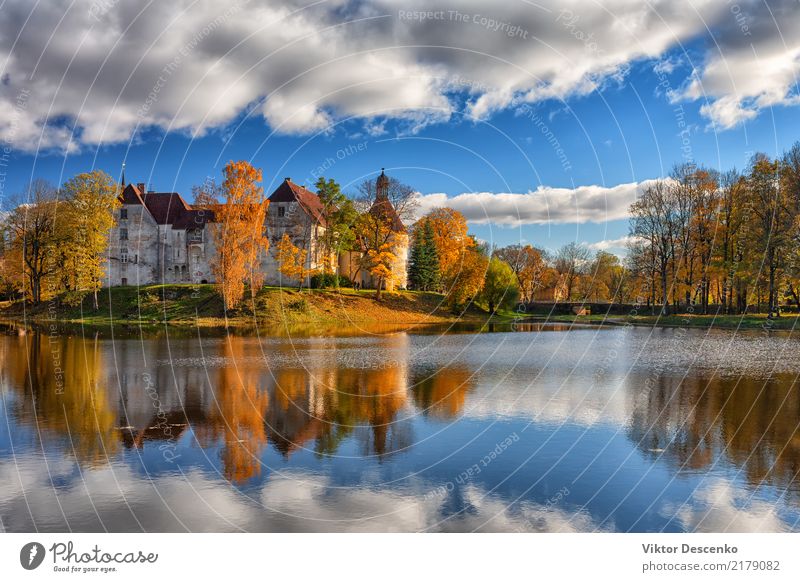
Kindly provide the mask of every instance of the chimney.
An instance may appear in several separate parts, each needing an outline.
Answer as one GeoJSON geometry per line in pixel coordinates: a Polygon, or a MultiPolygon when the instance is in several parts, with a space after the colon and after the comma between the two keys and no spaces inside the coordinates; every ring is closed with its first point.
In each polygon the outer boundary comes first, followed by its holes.
{"type": "Polygon", "coordinates": [[[145,187],[145,183],[137,183],[137,189],[139,190],[140,194],[142,194],[146,193],[145,187]]]}

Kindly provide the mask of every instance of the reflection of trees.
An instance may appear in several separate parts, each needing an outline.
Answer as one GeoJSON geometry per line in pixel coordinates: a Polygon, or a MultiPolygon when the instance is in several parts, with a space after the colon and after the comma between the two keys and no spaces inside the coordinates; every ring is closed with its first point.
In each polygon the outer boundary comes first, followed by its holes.
{"type": "Polygon", "coordinates": [[[649,454],[663,454],[687,469],[702,470],[722,457],[740,468],[754,486],[764,481],[780,487],[792,487],[800,467],[800,387],[793,385],[794,377],[776,376],[767,381],[747,377],[725,378],[688,378],[681,383],[677,378],[663,376],[654,382],[650,391],[635,407],[628,436],[649,454]]]}
{"type": "Polygon", "coordinates": [[[54,437],[65,441],[64,450],[73,453],[80,462],[91,464],[103,462],[117,451],[119,443],[115,430],[115,414],[101,376],[104,364],[98,340],[56,336],[32,333],[7,339],[3,362],[3,369],[9,385],[24,391],[18,415],[35,424],[42,438],[54,437]]]}
{"type": "MultiPolygon", "coordinates": [[[[166,353],[178,354],[176,358],[195,356],[191,344],[166,346],[167,338],[148,339],[144,352],[140,341],[116,341],[112,346],[99,340],[67,336],[51,339],[47,335],[29,332],[25,335],[8,334],[0,344],[0,373],[4,383],[19,392],[19,398],[9,400],[17,409],[12,411],[26,426],[38,425],[44,438],[59,439],[55,446],[74,452],[80,462],[93,463],[117,452],[121,446],[164,449],[189,444],[184,436],[190,428],[200,445],[219,448],[223,475],[236,483],[259,475],[261,454],[268,440],[286,458],[299,447],[306,447],[321,455],[334,455],[346,440],[354,441],[364,454],[383,456],[408,447],[412,442],[411,423],[397,420],[409,403],[407,337],[402,334],[387,336],[380,346],[385,359],[372,362],[374,354],[359,362],[366,367],[344,367],[329,353],[339,348],[337,340],[316,344],[308,353],[289,342],[273,342],[265,352],[271,366],[264,367],[262,346],[255,338],[230,336],[207,347],[205,354],[225,363],[216,370],[193,365],[167,365],[162,359],[166,353]],[[63,375],[55,373],[53,351],[58,354],[63,375]],[[57,393],[62,377],[64,391],[57,393]]],[[[469,372],[461,367],[415,374],[420,381],[411,390],[412,404],[433,416],[452,419],[462,410],[470,384],[469,372]]]]}
{"type": "MultiPolygon", "coordinates": [[[[300,365],[273,368],[274,386],[271,391],[270,408],[266,419],[270,439],[277,450],[285,456],[313,440],[315,453],[322,455],[334,454],[345,439],[352,437],[360,441],[365,454],[383,455],[408,446],[411,440],[407,425],[396,421],[398,411],[405,405],[407,397],[407,381],[404,357],[408,338],[402,334],[384,337],[387,359],[381,366],[360,368],[341,368],[335,363],[330,364],[293,352],[296,348],[287,343],[279,344],[274,348],[286,361],[288,356],[308,364],[308,368],[300,365]]],[[[336,343],[332,342],[325,349],[336,350],[336,343]]]]}
{"type": "Polygon", "coordinates": [[[336,371],[336,389],[327,392],[323,417],[325,422],[316,449],[319,454],[333,454],[343,439],[354,433],[359,436],[366,451],[381,456],[410,445],[410,437],[406,426],[395,421],[398,411],[405,405],[407,394],[405,367],[395,366],[376,369],[341,369],[336,371]]]}
{"type": "Polygon", "coordinates": [[[315,397],[315,389],[316,385],[314,377],[304,368],[279,368],[273,372],[275,384],[271,392],[271,402],[266,418],[267,429],[274,447],[285,457],[309,439],[315,438],[319,429],[319,421],[310,407],[315,397]]]}
{"type": "Polygon", "coordinates": [[[459,367],[450,367],[434,371],[423,370],[416,375],[416,379],[412,384],[412,392],[415,405],[426,414],[445,419],[455,418],[463,408],[466,396],[471,387],[471,374],[467,369],[459,367]]]}
{"type": "Polygon", "coordinates": [[[230,336],[223,342],[222,355],[230,359],[234,364],[220,368],[217,387],[215,387],[216,403],[212,404],[207,426],[204,432],[204,440],[222,438],[221,460],[225,477],[235,483],[240,483],[260,474],[260,453],[267,440],[264,421],[269,399],[266,391],[259,389],[260,369],[244,365],[238,366],[234,363],[244,360],[245,350],[245,341],[242,337],[230,336]]]}
{"type": "Polygon", "coordinates": [[[382,455],[411,444],[407,432],[395,422],[396,415],[406,402],[406,382],[403,368],[397,367],[373,369],[337,369],[309,371],[303,368],[282,368],[274,371],[275,386],[272,392],[271,403],[266,419],[270,438],[277,450],[286,456],[309,441],[315,440],[314,449],[318,454],[327,455],[334,454],[344,439],[354,436],[360,439],[366,452],[382,455]]]}

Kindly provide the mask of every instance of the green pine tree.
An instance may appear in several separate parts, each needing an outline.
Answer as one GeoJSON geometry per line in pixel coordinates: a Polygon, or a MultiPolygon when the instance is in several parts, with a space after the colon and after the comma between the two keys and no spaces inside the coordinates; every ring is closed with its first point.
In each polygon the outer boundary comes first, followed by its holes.
{"type": "Polygon", "coordinates": [[[410,284],[413,289],[425,291],[433,290],[438,286],[440,277],[439,260],[434,240],[433,230],[429,222],[425,221],[415,230],[409,261],[409,278],[410,284]]]}

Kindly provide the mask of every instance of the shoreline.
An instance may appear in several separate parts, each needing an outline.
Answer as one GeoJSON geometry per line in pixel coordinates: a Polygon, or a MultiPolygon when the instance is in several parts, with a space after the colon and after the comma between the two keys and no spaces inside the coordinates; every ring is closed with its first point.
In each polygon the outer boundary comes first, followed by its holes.
{"type": "Polygon", "coordinates": [[[18,302],[0,306],[0,319],[15,323],[45,326],[54,324],[77,326],[136,328],[214,328],[255,329],[265,327],[299,327],[420,326],[508,324],[546,324],[711,329],[778,331],[790,331],[800,324],[800,316],[791,312],[770,320],[765,314],[725,315],[676,314],[667,316],[653,315],[588,315],[529,313],[505,310],[492,315],[474,303],[457,314],[447,307],[443,294],[413,291],[386,292],[377,300],[373,290],[333,289],[296,289],[264,287],[235,310],[226,311],[212,285],[170,284],[105,288],[99,292],[99,309],[93,310],[89,295],[71,305],[63,295],[35,306],[18,302]]]}

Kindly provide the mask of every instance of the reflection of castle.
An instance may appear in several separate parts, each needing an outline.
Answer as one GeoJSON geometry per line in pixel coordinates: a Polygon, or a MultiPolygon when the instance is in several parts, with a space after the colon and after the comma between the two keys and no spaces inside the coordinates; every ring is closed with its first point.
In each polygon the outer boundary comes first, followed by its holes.
{"type": "Polygon", "coordinates": [[[157,338],[142,342],[118,337],[114,342],[62,337],[49,341],[46,335],[31,332],[26,336],[0,337],[0,379],[25,394],[30,385],[34,398],[24,398],[17,414],[35,421],[43,439],[76,455],[81,463],[102,463],[112,458],[121,447],[157,451],[166,456],[179,457],[179,447],[219,448],[220,474],[234,482],[244,482],[262,472],[261,457],[268,443],[286,459],[304,448],[319,455],[334,455],[346,439],[358,444],[363,454],[381,457],[406,449],[414,443],[410,424],[403,419],[420,411],[446,417],[457,414],[463,404],[469,373],[459,370],[442,370],[434,375],[416,373],[422,384],[411,387],[409,337],[401,332],[370,339],[370,355],[358,339],[316,338],[311,341],[275,341],[265,355],[258,339],[233,336],[204,339],[203,362],[196,355],[196,343],[192,340],[157,338]],[[60,377],[54,367],[53,353],[59,353],[62,375],[69,379],[69,389],[58,395],[56,389],[60,377]],[[173,360],[160,360],[169,350],[173,360]]]}
{"type": "MultiPolygon", "coordinates": [[[[206,283],[214,280],[210,265],[216,252],[210,230],[214,224],[213,210],[192,206],[178,193],[148,191],[143,183],[125,185],[123,180],[123,191],[119,198],[121,206],[117,212],[116,223],[109,234],[108,285],[113,286],[158,283],[206,283]]],[[[377,285],[369,273],[359,267],[360,250],[343,252],[340,257],[325,257],[320,242],[327,226],[323,205],[317,195],[286,178],[269,197],[268,215],[264,227],[269,237],[271,249],[262,257],[261,266],[267,285],[295,284],[280,275],[274,250],[284,234],[288,234],[294,245],[307,251],[306,269],[317,270],[328,264],[366,289],[377,285]]],[[[375,200],[369,212],[385,221],[395,235],[392,239],[396,258],[393,268],[396,280],[388,284],[389,289],[406,287],[407,239],[403,223],[389,200],[389,178],[382,172],[376,181],[375,200]]]]}

